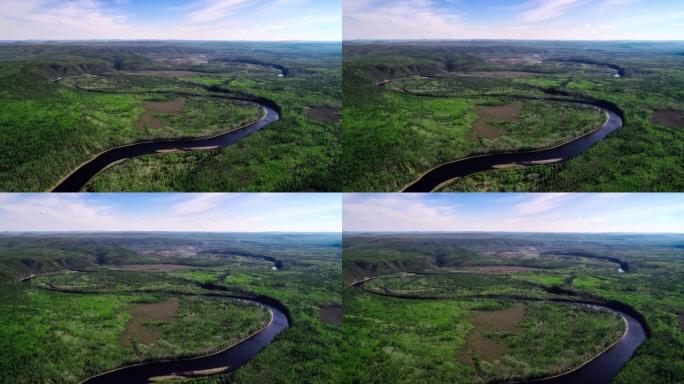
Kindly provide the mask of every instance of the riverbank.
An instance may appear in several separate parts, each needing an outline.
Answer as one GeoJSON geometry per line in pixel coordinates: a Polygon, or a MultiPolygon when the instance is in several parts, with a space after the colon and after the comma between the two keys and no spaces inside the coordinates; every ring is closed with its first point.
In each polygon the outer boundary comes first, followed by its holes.
{"type": "MultiPolygon", "coordinates": [[[[222,373],[231,372],[243,365],[267,345],[280,333],[289,327],[290,322],[287,315],[276,307],[270,305],[283,306],[276,300],[271,298],[260,300],[259,295],[247,296],[224,293],[207,294],[178,291],[162,290],[157,291],[151,290],[123,292],[119,291],[110,293],[106,292],[59,288],[52,284],[35,286],[41,290],[79,295],[152,294],[162,294],[166,296],[195,297],[205,297],[232,301],[237,304],[259,306],[267,309],[269,314],[269,321],[265,325],[236,341],[213,352],[197,356],[180,356],[172,358],[143,361],[124,365],[90,377],[80,382],[81,384],[90,383],[118,383],[123,382],[138,383],[147,383],[149,378],[170,375],[183,376],[182,372],[209,372],[216,370],[222,373]]],[[[20,282],[27,283],[40,276],[53,275],[71,271],[60,271],[41,274],[34,274],[19,279],[20,282]]],[[[210,291],[212,287],[201,287],[210,291]]]]}
{"type": "Polygon", "coordinates": [[[464,297],[441,297],[415,296],[394,293],[380,289],[367,290],[363,284],[378,278],[402,276],[408,276],[412,274],[393,274],[395,275],[367,277],[351,283],[349,287],[361,290],[369,294],[398,299],[404,299],[411,300],[412,306],[425,301],[432,302],[450,302],[450,300],[467,299],[473,300],[482,299],[503,300],[515,302],[532,302],[542,304],[546,301],[566,305],[587,305],[595,307],[601,307],[606,311],[619,315],[624,326],[624,330],[618,339],[610,342],[597,353],[593,354],[579,364],[563,372],[541,378],[521,380],[490,380],[491,383],[509,383],[532,382],[551,384],[572,383],[580,382],[587,383],[608,383],[617,374],[637,348],[647,337],[645,328],[638,320],[609,302],[604,303],[590,302],[580,298],[576,300],[569,299],[556,299],[548,300],[541,298],[534,299],[523,297],[500,295],[492,295],[464,297]]]}

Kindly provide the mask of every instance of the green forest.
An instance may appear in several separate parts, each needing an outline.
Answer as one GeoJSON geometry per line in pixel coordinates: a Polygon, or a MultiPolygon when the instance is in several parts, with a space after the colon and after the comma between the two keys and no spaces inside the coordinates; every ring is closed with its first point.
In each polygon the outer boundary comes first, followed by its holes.
{"type": "Polygon", "coordinates": [[[608,102],[624,115],[624,126],[573,159],[561,163],[481,172],[455,179],[439,188],[443,191],[681,191],[682,128],[684,64],[678,44],[638,43],[626,44],[589,42],[578,44],[559,42],[496,42],[423,41],[419,42],[346,42],[343,51],[343,113],[345,122],[342,138],[342,175],[345,191],[399,191],[436,166],[475,155],[546,148],[569,141],[601,126],[603,120],[596,110],[579,107],[570,100],[608,102]]]}
{"type": "Polygon", "coordinates": [[[207,137],[235,129],[262,118],[262,108],[233,99],[266,100],[280,110],[281,119],[230,147],[185,153],[162,153],[135,158],[110,167],[84,187],[90,191],[280,191],[339,190],[335,180],[339,157],[340,64],[339,45],[328,43],[289,44],[255,43],[258,48],[241,43],[130,43],[117,44],[5,45],[0,46],[0,81],[4,85],[0,98],[4,107],[0,115],[0,131],[4,138],[0,163],[1,188],[6,191],[48,191],[72,171],[104,151],[127,144],[162,139],[207,137]]]}
{"type": "Polygon", "coordinates": [[[232,298],[236,296],[279,303],[291,318],[289,327],[244,366],[232,373],[215,375],[198,381],[254,383],[264,382],[289,383],[304,375],[311,382],[328,383],[336,376],[338,355],[329,346],[339,344],[339,325],[341,318],[339,235],[307,234],[204,234],[110,233],[106,234],[16,235],[0,236],[1,275],[0,316],[4,325],[0,331],[2,350],[13,352],[0,358],[0,381],[22,383],[48,382],[75,383],[114,368],[138,362],[206,355],[223,349],[262,329],[272,318],[265,306],[232,298]]]}
{"type": "Polygon", "coordinates": [[[345,382],[446,382],[479,383],[541,379],[573,370],[618,341],[626,330],[624,321],[613,309],[624,310],[644,325],[645,339],[615,377],[614,383],[670,383],[684,380],[684,327],[684,287],[681,282],[682,235],[480,233],[388,234],[354,234],[345,236],[343,247],[344,310],[342,358],[345,382]]]}

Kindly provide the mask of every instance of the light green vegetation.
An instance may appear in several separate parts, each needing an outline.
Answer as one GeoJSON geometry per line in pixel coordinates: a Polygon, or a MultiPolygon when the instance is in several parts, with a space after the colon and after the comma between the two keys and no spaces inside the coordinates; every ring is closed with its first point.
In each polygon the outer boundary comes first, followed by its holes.
{"type": "Polygon", "coordinates": [[[513,295],[534,298],[543,298],[548,296],[545,291],[531,284],[513,279],[507,274],[502,275],[467,273],[452,273],[448,274],[434,274],[409,276],[405,275],[386,277],[372,280],[364,285],[366,289],[373,292],[384,293],[390,292],[394,295],[413,297],[439,298],[458,297],[479,297],[504,295],[513,295]]]}
{"type": "MultiPolygon", "coordinates": [[[[43,88],[32,90],[27,96],[11,89],[2,97],[3,108],[0,112],[0,128],[3,136],[10,139],[3,141],[0,171],[4,176],[0,188],[6,191],[38,191],[47,189],[72,170],[101,151],[129,143],[165,138],[211,135],[235,128],[258,118],[263,112],[252,105],[240,104],[226,99],[190,98],[182,110],[175,114],[153,113],[168,123],[156,128],[136,126],[145,112],[145,103],[152,101],[167,101],[179,99],[175,94],[115,93],[97,93],[76,89],[68,84],[55,83],[43,73],[38,72],[34,81],[43,88]]],[[[78,84],[78,79],[94,79],[98,81],[99,77],[79,77],[69,79],[72,84],[78,84]]]]}
{"type": "Polygon", "coordinates": [[[266,295],[283,303],[292,316],[291,327],[279,336],[246,365],[233,373],[200,379],[200,382],[289,383],[306,376],[313,383],[329,383],[337,373],[338,351],[333,347],[341,342],[338,328],[319,319],[319,307],[332,304],[341,305],[340,280],[339,235],[255,234],[217,234],[177,233],[172,235],[154,234],[66,234],[55,237],[30,236],[26,237],[0,236],[0,318],[4,325],[0,330],[0,346],[3,351],[13,351],[0,357],[0,382],[10,379],[19,383],[48,382],[74,383],[125,363],[144,360],[206,354],[227,346],[264,326],[271,317],[265,308],[205,294],[235,295],[250,298],[266,295]],[[143,329],[137,331],[155,339],[153,343],[135,342],[127,346],[121,339],[140,305],[165,305],[175,315],[163,320],[142,320],[143,329]],[[264,256],[282,262],[283,270],[275,271],[264,256]],[[20,284],[17,279],[36,273],[49,273],[20,284]],[[205,282],[224,287],[225,292],[207,288],[205,282]],[[180,301],[177,309],[168,303],[174,300],[180,301]],[[55,288],[75,293],[54,292],[55,288]]]}
{"type": "Polygon", "coordinates": [[[271,71],[246,79],[238,75],[208,75],[198,79],[185,77],[184,81],[215,85],[223,88],[267,98],[277,103],[282,109],[281,121],[269,125],[266,129],[227,148],[206,152],[183,153],[143,156],[109,169],[96,177],[87,189],[94,191],[206,191],[260,191],[339,190],[335,172],[340,152],[338,141],[340,123],[317,121],[308,116],[309,110],[320,106],[342,107],[339,98],[340,73],[316,63],[310,63],[315,66],[306,75],[298,74],[281,78],[274,77],[271,71]]]}
{"type": "MultiPolygon", "coordinates": [[[[3,320],[2,335],[3,349],[12,353],[5,356],[2,362],[2,375],[6,378],[11,377],[18,383],[51,382],[78,382],[88,377],[123,364],[152,359],[169,358],[209,353],[228,345],[257,330],[268,322],[269,314],[264,308],[233,303],[229,301],[198,296],[181,298],[179,312],[167,321],[153,321],[146,325],[159,334],[159,339],[148,345],[141,342],[135,342],[130,346],[121,345],[120,338],[128,322],[132,320],[131,307],[140,302],[151,303],[165,300],[165,297],[131,294],[70,294],[46,291],[21,284],[11,299],[15,304],[4,303],[0,308],[0,316],[3,320]]],[[[3,285],[19,285],[7,280],[3,285]]],[[[59,281],[60,275],[50,275],[59,281]]]]}
{"type": "MultiPolygon", "coordinates": [[[[587,43],[584,48],[560,42],[504,42],[491,47],[488,43],[474,44],[424,42],[412,45],[351,43],[345,46],[344,98],[345,129],[342,167],[346,190],[387,191],[400,189],[426,171],[443,162],[456,160],[473,153],[490,152],[501,148],[518,149],[551,145],[573,136],[578,136],[596,122],[587,116],[583,123],[571,128],[567,122],[576,121],[577,115],[560,118],[566,130],[559,132],[553,118],[543,115],[529,121],[525,131],[509,131],[512,140],[502,140],[503,145],[497,146],[487,140],[472,141],[464,149],[462,140],[451,141],[447,147],[434,136],[453,139],[453,129],[459,125],[468,126],[474,119],[463,113],[458,122],[443,123],[442,116],[449,111],[437,112],[429,108],[407,120],[401,120],[411,113],[416,98],[440,99],[477,105],[485,97],[518,96],[595,99],[611,102],[625,113],[625,126],[592,147],[580,156],[562,164],[490,171],[461,178],[444,187],[441,191],[680,191],[683,169],[678,165],[681,159],[684,130],[654,120],[654,113],[665,110],[684,112],[684,76],[680,44],[635,43],[631,44],[587,43]],[[387,103],[383,95],[388,92],[408,92],[420,96],[407,97],[404,103],[387,103]],[[376,82],[391,79],[395,80],[381,87],[375,86],[376,82]],[[532,142],[524,142],[529,135],[536,139],[532,142]],[[429,133],[423,141],[420,134],[424,131],[429,133]],[[613,77],[618,70],[623,75],[619,78],[613,77]],[[397,119],[385,117],[396,113],[397,119]]],[[[540,102],[552,110],[558,102],[540,102]]]]}
{"type": "MultiPolygon", "coordinates": [[[[615,378],[615,383],[670,383],[684,380],[684,329],[680,323],[684,310],[684,287],[682,279],[682,235],[572,234],[409,234],[363,235],[345,237],[343,276],[347,286],[367,276],[394,275],[365,282],[363,289],[347,287],[344,293],[345,312],[343,357],[353,359],[357,348],[373,363],[372,369],[358,370],[360,381],[402,380],[429,381],[433,377],[450,379],[451,370],[434,369],[431,376],[421,370],[432,364],[439,368],[445,360],[455,365],[463,349],[463,328],[473,319],[460,313],[482,304],[482,309],[497,310],[515,301],[526,303],[525,319],[518,324],[525,332],[491,332],[481,343],[495,342],[506,351],[494,364],[483,357],[475,361],[471,371],[461,367],[463,382],[485,382],[513,376],[537,377],[575,367],[585,358],[600,351],[619,337],[624,329],[623,321],[612,313],[598,312],[586,306],[535,300],[574,300],[617,304],[643,319],[648,337],[615,378]],[[392,341],[430,333],[421,333],[434,322],[435,332],[450,315],[453,323],[448,337],[399,349],[392,341]],[[614,259],[626,264],[628,272],[620,273],[614,259]],[[452,348],[450,355],[441,349],[447,346],[452,348]],[[432,306],[439,313],[431,314],[428,309],[432,306]]],[[[354,372],[363,362],[362,358],[349,365],[347,372],[354,372]]]]}
{"type": "Polygon", "coordinates": [[[470,326],[467,321],[469,310],[478,304],[452,301],[421,301],[408,303],[404,300],[382,297],[360,292],[345,292],[343,329],[344,341],[342,349],[343,357],[343,383],[363,382],[368,383],[403,383],[428,381],[460,383],[465,377],[472,378],[475,374],[474,369],[458,361],[458,351],[465,343],[465,339],[470,326]]]}
{"type": "Polygon", "coordinates": [[[0,147],[0,189],[7,191],[42,191],[48,189],[81,164],[106,149],[139,141],[162,138],[207,136],[227,131],[253,121],[263,113],[260,108],[231,101],[228,97],[253,99],[261,97],[276,103],[282,110],[282,120],[230,148],[202,153],[151,155],[125,163],[108,171],[86,188],[93,190],[174,190],[185,191],[208,190],[285,190],[336,190],[340,123],[313,120],[307,115],[310,109],[325,106],[340,107],[339,44],[256,44],[264,49],[250,48],[241,43],[180,43],[176,46],[160,46],[132,47],[124,43],[104,49],[94,42],[92,46],[4,46],[0,51],[0,81],[4,86],[0,93],[3,109],[0,113],[0,134],[7,138],[0,147]],[[170,124],[152,128],[136,127],[148,101],[172,101],[188,97],[182,113],[161,113],[159,117],[170,124]],[[200,52],[211,60],[197,60],[200,52]],[[287,77],[277,77],[281,70],[287,77]]]}
{"type": "Polygon", "coordinates": [[[336,326],[322,322],[319,318],[319,307],[330,304],[342,305],[340,293],[340,262],[322,258],[315,258],[296,268],[286,268],[281,271],[259,272],[239,269],[229,273],[225,280],[226,286],[279,298],[291,311],[295,324],[271,346],[263,351],[242,368],[230,375],[207,379],[193,380],[192,383],[290,383],[299,381],[305,378],[307,383],[330,383],[340,379],[340,354],[338,347],[341,342],[340,331],[336,326]]]}
{"type": "Polygon", "coordinates": [[[430,78],[412,77],[399,79],[380,87],[375,86],[373,79],[355,72],[345,77],[345,102],[343,111],[345,123],[343,169],[347,183],[345,189],[351,191],[365,190],[382,191],[399,190],[428,170],[442,163],[482,153],[543,148],[562,143],[601,126],[607,117],[600,110],[562,101],[518,100],[514,96],[547,97],[537,90],[508,79],[495,79],[460,77],[430,78]]]}
{"type": "MultiPolygon", "coordinates": [[[[345,382],[387,383],[436,382],[473,383],[541,377],[570,370],[592,357],[621,336],[624,330],[624,322],[615,314],[567,304],[531,303],[525,306],[525,315],[517,330],[496,329],[485,332],[485,341],[475,339],[467,341],[470,333],[476,332],[475,328],[482,325],[472,321],[472,310],[492,311],[509,307],[510,303],[487,300],[411,300],[392,298],[351,290],[345,294],[343,331],[345,343],[343,347],[345,382]],[[495,358],[486,358],[476,354],[464,356],[467,347],[484,349],[490,354],[492,348],[500,349],[502,355],[495,358]]],[[[504,323],[511,321],[504,318],[497,321],[504,323]]],[[[489,287],[484,280],[480,286],[489,287]]]]}
{"type": "Polygon", "coordinates": [[[526,306],[526,317],[520,326],[525,330],[521,333],[496,332],[491,335],[492,339],[504,345],[507,351],[498,363],[481,362],[480,368],[485,382],[502,377],[545,377],[552,373],[562,373],[573,369],[592,358],[619,339],[625,331],[625,324],[621,317],[615,313],[574,305],[533,303],[526,306]]]}

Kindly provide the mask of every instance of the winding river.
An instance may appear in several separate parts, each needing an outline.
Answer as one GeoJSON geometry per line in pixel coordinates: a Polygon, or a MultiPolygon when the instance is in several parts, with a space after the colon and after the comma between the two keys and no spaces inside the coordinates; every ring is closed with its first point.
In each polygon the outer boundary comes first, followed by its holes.
{"type": "Polygon", "coordinates": [[[51,192],[78,192],[94,177],[100,172],[110,166],[120,161],[134,157],[168,151],[176,151],[205,150],[226,147],[260,130],[266,126],[280,119],[280,115],[273,107],[260,102],[241,100],[260,106],[265,112],[261,119],[253,123],[234,130],[210,137],[193,139],[174,139],[143,142],[117,147],[101,153],[91,160],[83,164],[66,177],[54,188],[51,192]]]}
{"type": "MultiPolygon", "coordinates": [[[[607,135],[623,126],[623,121],[620,111],[607,103],[599,101],[566,100],[551,97],[546,100],[557,101],[562,101],[592,106],[601,109],[606,115],[606,120],[603,125],[581,136],[552,147],[535,150],[502,152],[473,156],[441,164],[429,170],[402,190],[402,192],[430,192],[436,190],[446,183],[456,178],[467,176],[479,172],[514,166],[524,166],[562,162],[577,156],[596,143],[604,139],[607,135]]],[[[386,80],[375,85],[379,86],[385,86],[392,81],[386,80]]],[[[423,95],[416,93],[410,93],[415,96],[436,97],[432,95],[423,95]]],[[[512,98],[527,99],[528,97],[511,96],[512,98]]],[[[528,99],[541,99],[531,97],[528,99]]]]}
{"type": "Polygon", "coordinates": [[[576,383],[597,384],[604,384],[611,383],[613,378],[617,376],[622,367],[626,364],[636,350],[647,339],[645,328],[637,319],[621,310],[607,306],[602,306],[619,314],[626,321],[627,329],[623,337],[607,350],[576,370],[555,377],[533,381],[534,383],[557,384],[572,384],[576,383]]]}
{"type": "MultiPolygon", "coordinates": [[[[627,326],[624,334],[618,341],[600,354],[572,371],[551,377],[542,379],[525,381],[522,383],[567,384],[574,384],[578,383],[589,384],[609,384],[637,349],[647,338],[646,326],[640,321],[617,305],[609,303],[598,304],[577,300],[551,300],[551,301],[571,304],[590,305],[603,308],[618,314],[623,318],[627,326]]],[[[363,285],[368,281],[386,276],[377,276],[368,278],[355,282],[350,286],[363,289],[363,285]]],[[[382,292],[364,290],[365,292],[385,296],[382,292]]],[[[400,297],[397,295],[387,295],[396,298],[400,297]]],[[[411,297],[404,297],[408,299],[419,299],[411,297]]]]}
{"type": "MultiPolygon", "coordinates": [[[[255,356],[279,334],[289,327],[290,323],[286,308],[273,299],[248,297],[217,295],[211,295],[216,297],[240,301],[247,304],[264,306],[271,314],[271,320],[264,328],[233,345],[216,353],[199,357],[173,360],[154,361],[135,364],[112,370],[84,380],[79,384],[150,383],[151,378],[163,376],[191,376],[204,373],[224,373],[231,372],[239,368],[255,356]]],[[[201,288],[221,291],[220,286],[204,285],[201,288]]],[[[32,275],[19,281],[26,282],[41,275],[32,275]]],[[[80,294],[80,292],[73,291],[68,293],[80,294]]],[[[55,290],[62,292],[68,291],[55,290]]]]}

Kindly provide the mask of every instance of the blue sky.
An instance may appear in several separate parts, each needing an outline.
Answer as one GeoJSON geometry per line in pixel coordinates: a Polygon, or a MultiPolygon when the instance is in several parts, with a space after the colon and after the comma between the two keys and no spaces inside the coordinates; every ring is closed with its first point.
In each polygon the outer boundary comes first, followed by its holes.
{"type": "Polygon", "coordinates": [[[284,40],[339,41],[341,37],[341,0],[15,0],[1,0],[0,5],[0,40],[113,39],[167,39],[190,40],[264,40],[273,41],[284,40]]]}
{"type": "Polygon", "coordinates": [[[643,194],[606,193],[602,194],[576,193],[448,193],[438,194],[345,194],[343,198],[343,231],[497,231],[520,232],[625,232],[684,233],[684,194],[649,193],[643,194]]]}
{"type": "Polygon", "coordinates": [[[680,0],[343,0],[343,11],[344,39],[518,39],[603,40],[684,40],[684,3],[680,0]]]}
{"type": "Polygon", "coordinates": [[[273,193],[263,194],[202,194],[180,193],[129,194],[125,193],[101,194],[0,194],[0,231],[168,231],[255,232],[271,231],[288,232],[341,232],[341,195],[332,193],[282,194],[273,193]]]}

